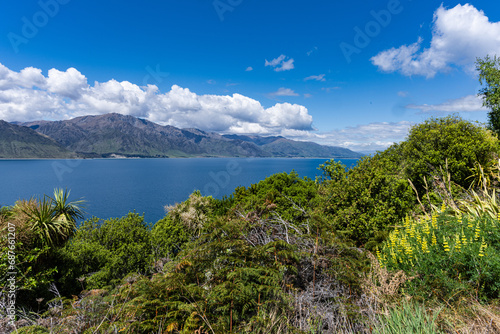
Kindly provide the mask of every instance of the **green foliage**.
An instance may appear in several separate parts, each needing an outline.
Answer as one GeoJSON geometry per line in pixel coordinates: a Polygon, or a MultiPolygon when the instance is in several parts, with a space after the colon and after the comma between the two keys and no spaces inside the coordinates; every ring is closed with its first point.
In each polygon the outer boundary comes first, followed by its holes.
{"type": "Polygon", "coordinates": [[[466,216],[456,218],[447,214],[444,209],[440,214],[435,213],[430,220],[425,218],[419,220],[405,219],[402,227],[393,231],[382,249],[377,255],[382,266],[386,266],[391,269],[397,270],[401,269],[416,278],[408,282],[408,287],[412,294],[416,294],[426,298],[434,297],[449,298],[457,298],[460,293],[465,294],[470,293],[478,296],[483,299],[496,298],[500,297],[500,224],[497,220],[487,216],[480,217],[466,216]]]}
{"type": "Polygon", "coordinates": [[[487,107],[491,109],[488,114],[488,121],[490,129],[500,136],[500,59],[496,56],[492,57],[487,56],[483,59],[477,57],[476,64],[476,69],[479,73],[479,80],[481,84],[485,84],[487,86],[480,90],[478,95],[482,97],[483,101],[483,106],[487,107]]]}
{"type": "Polygon", "coordinates": [[[387,315],[383,314],[377,316],[380,323],[374,330],[373,333],[380,334],[412,334],[416,333],[423,334],[434,334],[441,333],[437,328],[436,319],[438,312],[432,317],[425,309],[425,307],[417,304],[411,304],[405,300],[401,306],[392,307],[387,315]]]}
{"type": "Polygon", "coordinates": [[[328,216],[332,228],[344,239],[351,240],[358,245],[362,245],[375,238],[378,231],[384,231],[388,226],[392,226],[404,216],[415,204],[415,195],[408,182],[402,175],[398,161],[400,155],[398,146],[394,146],[389,149],[372,157],[365,157],[358,161],[357,165],[346,172],[344,177],[342,166],[337,163],[335,170],[338,175],[331,180],[323,182],[321,191],[323,202],[320,207],[328,216]]]}
{"type": "Polygon", "coordinates": [[[313,208],[318,204],[317,187],[316,183],[312,180],[308,178],[301,178],[294,170],[290,173],[279,173],[268,177],[264,180],[247,188],[241,187],[236,188],[233,194],[234,198],[234,210],[245,212],[257,210],[260,214],[266,214],[272,211],[279,214],[284,219],[298,225],[306,219],[307,215],[304,211],[313,208]]]}
{"type": "Polygon", "coordinates": [[[372,250],[384,238],[380,238],[384,231],[392,229],[408,212],[422,209],[417,200],[416,193],[429,199],[428,207],[440,199],[440,186],[444,184],[446,188],[457,194],[472,183],[473,168],[478,164],[488,165],[498,156],[499,148],[498,140],[487,130],[455,116],[441,118],[432,118],[411,128],[408,138],[400,144],[396,144],[372,157],[365,157],[358,161],[357,165],[345,172],[343,165],[333,160],[321,166],[324,173],[322,180],[321,195],[323,200],[322,209],[326,212],[334,230],[348,240],[372,250]],[[436,180],[447,179],[441,175],[448,172],[451,180],[437,184],[436,180]]]}
{"type": "Polygon", "coordinates": [[[174,258],[183,248],[184,244],[190,240],[191,236],[183,223],[176,219],[173,219],[171,215],[168,215],[155,224],[152,230],[152,234],[151,235],[155,259],[166,258],[174,258]]]}
{"type": "Polygon", "coordinates": [[[28,326],[20,328],[12,333],[16,334],[42,334],[49,333],[51,332],[47,329],[41,326],[33,325],[35,326],[28,326]]]}
{"type": "Polygon", "coordinates": [[[55,189],[53,198],[46,195],[37,200],[32,199],[28,202],[22,202],[18,203],[19,208],[27,216],[27,223],[34,232],[39,238],[39,245],[57,246],[60,245],[74,233],[76,226],[76,219],[83,219],[83,212],[81,208],[83,201],[68,202],[69,195],[70,191],[59,189],[55,189]]]}
{"type": "Polygon", "coordinates": [[[85,287],[94,289],[116,284],[129,273],[134,272],[146,274],[150,272],[152,263],[150,226],[144,222],[144,218],[136,213],[130,213],[122,218],[115,218],[102,221],[96,218],[84,222],[77,231],[75,235],[60,252],[60,261],[66,264],[65,274],[62,280],[68,285],[77,287],[81,285],[75,279],[85,277],[85,287]]]}
{"type": "Polygon", "coordinates": [[[399,169],[405,171],[404,176],[412,181],[420,194],[425,194],[425,186],[424,177],[430,185],[431,176],[447,166],[447,170],[451,176],[451,181],[462,187],[467,189],[472,181],[467,178],[472,175],[471,170],[478,164],[487,165],[498,156],[499,148],[498,140],[487,130],[480,126],[464,120],[454,114],[443,118],[432,118],[412,127],[407,139],[401,143],[401,153],[403,162],[399,169]]]}

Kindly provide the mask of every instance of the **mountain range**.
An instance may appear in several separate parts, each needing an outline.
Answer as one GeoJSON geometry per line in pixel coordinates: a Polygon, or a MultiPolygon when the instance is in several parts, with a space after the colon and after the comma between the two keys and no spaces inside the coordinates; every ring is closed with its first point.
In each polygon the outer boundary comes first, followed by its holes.
{"type": "Polygon", "coordinates": [[[233,135],[225,135],[193,129],[180,129],[169,125],[164,126],[142,119],[131,116],[112,113],[98,116],[84,116],[62,121],[38,121],[23,123],[18,122],[8,123],[0,120],[0,158],[72,158],[77,157],[88,158],[127,157],[277,157],[357,158],[361,157],[361,154],[339,147],[325,146],[310,142],[293,141],[280,136],[268,137],[233,135]]]}

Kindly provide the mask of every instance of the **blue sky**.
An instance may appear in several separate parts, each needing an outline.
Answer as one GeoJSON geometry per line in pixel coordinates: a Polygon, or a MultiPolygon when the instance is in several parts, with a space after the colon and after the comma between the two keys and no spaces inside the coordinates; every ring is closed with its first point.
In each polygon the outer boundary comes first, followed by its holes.
{"type": "Polygon", "coordinates": [[[467,119],[485,122],[487,112],[475,96],[480,88],[474,68],[474,59],[489,54],[500,54],[500,3],[493,1],[360,1],[320,1],[202,0],[126,2],[122,1],[41,0],[12,2],[0,12],[0,119],[15,121],[66,119],[82,115],[115,112],[142,117],[160,123],[226,133],[274,135],[367,151],[385,148],[393,142],[404,139],[410,126],[432,116],[442,116],[454,111],[467,119]]]}

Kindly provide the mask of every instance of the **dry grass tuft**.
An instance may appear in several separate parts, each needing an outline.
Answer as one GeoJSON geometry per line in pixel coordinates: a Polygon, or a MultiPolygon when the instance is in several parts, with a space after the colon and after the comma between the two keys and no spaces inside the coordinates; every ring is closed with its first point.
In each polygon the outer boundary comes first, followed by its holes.
{"type": "Polygon", "coordinates": [[[365,278],[362,282],[361,287],[366,295],[376,299],[379,302],[383,302],[396,296],[401,285],[414,277],[409,277],[401,270],[395,273],[391,273],[384,267],[382,267],[376,257],[371,253],[367,251],[367,256],[371,263],[371,269],[365,278]]]}

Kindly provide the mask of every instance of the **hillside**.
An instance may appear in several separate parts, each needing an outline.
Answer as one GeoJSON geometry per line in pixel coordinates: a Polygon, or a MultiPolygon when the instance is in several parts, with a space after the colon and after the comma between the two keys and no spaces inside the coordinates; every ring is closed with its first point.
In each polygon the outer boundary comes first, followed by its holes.
{"type": "Polygon", "coordinates": [[[192,157],[196,156],[205,157],[295,157],[360,158],[360,154],[343,148],[323,146],[314,143],[300,142],[289,140],[282,137],[269,137],[226,135],[206,132],[196,129],[181,129],[171,126],[164,126],[136,117],[113,113],[104,115],[79,117],[69,120],[52,122],[42,121],[30,122],[21,124],[53,139],[66,148],[82,156],[89,157],[108,157],[114,155],[118,155],[130,157],[192,157]]]}
{"type": "Polygon", "coordinates": [[[249,136],[225,135],[226,138],[237,139],[254,143],[270,154],[275,157],[310,157],[327,158],[331,157],[342,158],[359,158],[363,155],[345,148],[321,145],[311,142],[293,141],[280,136],[270,137],[249,136]]]}
{"type": "Polygon", "coordinates": [[[11,124],[4,121],[0,120],[0,158],[30,159],[31,158],[68,158],[75,157],[75,154],[71,152],[53,140],[27,127],[11,124]]]}

